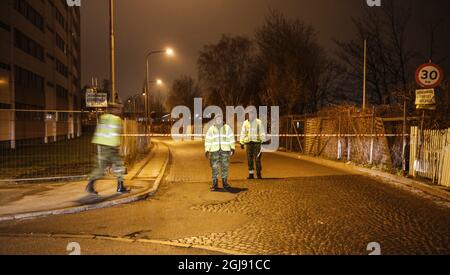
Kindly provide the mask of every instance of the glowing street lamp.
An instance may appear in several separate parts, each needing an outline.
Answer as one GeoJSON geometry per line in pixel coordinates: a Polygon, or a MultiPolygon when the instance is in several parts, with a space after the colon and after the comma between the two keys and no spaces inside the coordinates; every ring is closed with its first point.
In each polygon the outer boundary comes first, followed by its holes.
{"type": "MultiPolygon", "coordinates": [[[[174,50],[171,48],[165,48],[167,49],[154,51],[149,52],[146,56],[146,91],[147,95],[146,104],[147,108],[146,109],[146,115],[147,121],[149,120],[150,106],[150,90],[149,71],[149,60],[151,55],[156,54],[164,54],[172,58],[175,54],[174,50]]],[[[157,81],[157,85],[163,85],[162,81],[157,81]]]]}

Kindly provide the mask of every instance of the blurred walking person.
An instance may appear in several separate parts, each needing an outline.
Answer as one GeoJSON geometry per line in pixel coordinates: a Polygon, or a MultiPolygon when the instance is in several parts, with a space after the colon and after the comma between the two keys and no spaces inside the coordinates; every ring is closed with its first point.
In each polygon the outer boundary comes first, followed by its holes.
{"type": "Polygon", "coordinates": [[[86,192],[93,194],[98,194],[95,190],[95,182],[104,176],[106,168],[110,166],[117,177],[118,182],[117,187],[117,193],[126,193],[130,191],[124,186],[124,178],[125,170],[124,163],[120,154],[121,136],[123,125],[122,119],[119,117],[122,113],[122,106],[117,104],[108,104],[108,113],[101,115],[92,143],[98,145],[98,164],[96,169],[92,173],[90,177],[89,182],[86,188],[86,192]]]}

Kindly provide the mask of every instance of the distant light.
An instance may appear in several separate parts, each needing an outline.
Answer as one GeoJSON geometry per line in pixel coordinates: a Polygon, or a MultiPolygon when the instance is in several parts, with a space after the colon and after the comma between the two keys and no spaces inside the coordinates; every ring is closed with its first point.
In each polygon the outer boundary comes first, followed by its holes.
{"type": "Polygon", "coordinates": [[[156,82],[158,86],[159,84],[159,86],[163,85],[163,81],[161,79],[157,79],[156,82]]]}
{"type": "Polygon", "coordinates": [[[4,85],[8,84],[8,81],[7,80],[2,78],[1,80],[0,78],[0,85],[4,85]]]}
{"type": "Polygon", "coordinates": [[[171,48],[167,48],[166,50],[166,54],[169,56],[174,56],[174,50],[171,48]]]}

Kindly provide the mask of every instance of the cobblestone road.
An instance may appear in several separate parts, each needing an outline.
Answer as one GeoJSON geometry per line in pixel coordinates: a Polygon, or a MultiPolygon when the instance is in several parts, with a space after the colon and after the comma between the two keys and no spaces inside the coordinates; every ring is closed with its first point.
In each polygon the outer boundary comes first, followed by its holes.
{"type": "MultiPolygon", "coordinates": [[[[191,210],[220,214],[244,214],[251,217],[248,223],[234,230],[172,240],[180,243],[209,245],[254,254],[367,254],[367,245],[371,242],[380,242],[382,253],[393,254],[450,254],[450,211],[422,198],[361,175],[349,175],[342,171],[276,155],[266,155],[264,160],[265,174],[269,179],[261,181],[243,181],[246,172],[244,155],[241,151],[233,161],[231,176],[235,187],[246,190],[227,202],[192,205],[191,210]]],[[[206,162],[200,160],[201,144],[172,144],[174,155],[172,168],[167,179],[173,184],[185,184],[189,182],[209,180],[209,170],[206,162]]]]}
{"type": "MultiPolygon", "coordinates": [[[[189,142],[179,143],[167,142],[171,149],[171,163],[164,180],[156,196],[146,201],[83,213],[16,222],[0,223],[0,253],[22,253],[28,247],[44,249],[51,240],[42,241],[42,234],[77,234],[126,238],[137,240],[154,240],[173,243],[205,246],[217,252],[226,251],[255,254],[368,254],[367,245],[372,242],[379,242],[382,254],[450,254],[450,209],[428,198],[364,176],[274,154],[267,154],[263,158],[265,180],[246,181],[247,171],[244,151],[239,150],[231,163],[231,183],[235,189],[233,194],[222,192],[210,193],[210,167],[203,154],[202,143],[189,142]],[[17,245],[12,245],[6,234],[14,234],[17,245]],[[31,233],[41,235],[33,240],[31,233]],[[19,238],[20,234],[27,234],[27,238],[19,238]]],[[[111,253],[106,242],[89,241],[86,245],[93,254],[111,253]]],[[[124,254],[142,253],[147,247],[138,242],[120,250],[124,254]]],[[[149,253],[180,253],[180,250],[147,248],[149,253]]],[[[59,242],[52,245],[60,250],[44,251],[45,254],[61,252],[59,242]]],[[[199,250],[190,250],[195,254],[199,254],[199,250]]]]}

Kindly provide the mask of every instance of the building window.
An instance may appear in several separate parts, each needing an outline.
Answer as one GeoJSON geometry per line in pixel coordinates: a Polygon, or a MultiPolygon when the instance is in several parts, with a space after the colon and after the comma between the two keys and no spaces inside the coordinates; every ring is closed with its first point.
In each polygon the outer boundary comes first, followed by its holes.
{"type": "Polygon", "coordinates": [[[11,109],[11,104],[0,103],[0,109],[11,109]]]}
{"type": "Polygon", "coordinates": [[[0,22],[0,28],[1,28],[9,32],[10,32],[11,29],[9,25],[1,21],[0,22]]]}
{"type": "Polygon", "coordinates": [[[56,85],[56,93],[57,97],[58,97],[62,99],[67,99],[68,97],[68,90],[63,87],[59,85],[56,85]]]}
{"type": "Polygon", "coordinates": [[[54,59],[56,58],[52,55],[48,53],[47,54],[47,58],[51,60],[52,61],[56,60],[54,59]]]}
{"type": "Polygon", "coordinates": [[[37,111],[43,109],[42,107],[25,104],[20,103],[16,103],[15,109],[20,110],[31,110],[29,111],[17,111],[15,112],[17,121],[43,121],[45,117],[44,113],[37,111]],[[36,112],[30,111],[32,110],[37,110],[36,112]]]}
{"type": "Polygon", "coordinates": [[[15,0],[14,5],[15,9],[29,21],[35,26],[42,31],[44,31],[44,20],[42,16],[25,0],[15,0]]]}
{"type": "Polygon", "coordinates": [[[9,71],[11,70],[11,66],[8,64],[7,64],[0,62],[0,69],[7,70],[5,71],[9,71]]]}
{"type": "Polygon", "coordinates": [[[66,21],[64,17],[59,10],[55,7],[55,17],[60,26],[65,30],[66,30],[66,21]]]}
{"type": "Polygon", "coordinates": [[[66,44],[64,40],[57,34],[55,35],[56,39],[56,44],[59,49],[66,55],[67,55],[66,44]]]}
{"type": "Polygon", "coordinates": [[[58,73],[60,73],[62,75],[67,78],[68,76],[68,67],[64,65],[61,61],[56,58],[55,59],[56,69],[58,73]]]}
{"type": "Polygon", "coordinates": [[[16,47],[27,53],[32,56],[41,61],[44,62],[44,48],[36,42],[28,37],[18,30],[14,28],[14,39],[15,47],[16,47]]]}
{"type": "Polygon", "coordinates": [[[32,72],[17,66],[15,66],[15,84],[16,86],[32,90],[35,90],[40,92],[44,92],[44,78],[32,72]]]}

